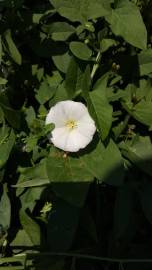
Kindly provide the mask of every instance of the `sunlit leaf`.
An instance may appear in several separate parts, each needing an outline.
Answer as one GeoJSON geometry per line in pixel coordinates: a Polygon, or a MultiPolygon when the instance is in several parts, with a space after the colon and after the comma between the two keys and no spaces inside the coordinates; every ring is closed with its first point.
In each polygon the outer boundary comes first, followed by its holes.
{"type": "Polygon", "coordinates": [[[54,23],[47,25],[45,25],[42,27],[43,31],[50,35],[51,35],[52,39],[58,41],[63,41],[67,39],[75,32],[75,28],[71,25],[65,22],[54,22],[54,23]]]}
{"type": "Polygon", "coordinates": [[[28,235],[30,239],[34,246],[35,245],[39,245],[40,243],[40,228],[38,224],[24,211],[26,210],[21,209],[20,212],[20,221],[23,228],[28,235]]]}
{"type": "Polygon", "coordinates": [[[124,155],[138,167],[139,167],[139,169],[149,174],[150,175],[152,175],[151,158],[152,160],[152,145],[149,137],[147,136],[143,137],[141,136],[137,136],[130,142],[126,143],[122,142],[121,145],[122,150],[124,155]]]}
{"type": "Polygon", "coordinates": [[[90,19],[94,19],[100,17],[102,17],[108,14],[110,10],[110,2],[112,1],[106,0],[108,1],[103,0],[99,0],[95,2],[93,2],[90,0],[72,0],[74,1],[66,0],[63,1],[59,0],[50,0],[50,1],[52,4],[61,15],[62,16],[72,21],[86,22],[90,19]]]}
{"type": "Polygon", "coordinates": [[[75,56],[80,59],[85,60],[89,60],[92,54],[92,52],[88,47],[87,45],[81,42],[73,41],[70,44],[70,49],[75,56]]]}
{"type": "Polygon", "coordinates": [[[131,2],[127,0],[120,0],[117,5],[116,8],[111,11],[111,15],[107,15],[106,19],[110,24],[110,26],[112,30],[115,35],[123,37],[125,41],[126,41],[132,45],[141,49],[146,49],[147,45],[147,31],[144,23],[139,10],[136,5],[131,2]]]}

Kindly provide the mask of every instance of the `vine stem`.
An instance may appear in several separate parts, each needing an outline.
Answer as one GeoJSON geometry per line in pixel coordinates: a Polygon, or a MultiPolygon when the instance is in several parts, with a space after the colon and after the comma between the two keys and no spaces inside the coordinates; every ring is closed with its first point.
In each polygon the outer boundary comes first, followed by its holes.
{"type": "MultiPolygon", "coordinates": [[[[70,257],[82,259],[87,259],[91,260],[104,261],[112,263],[119,263],[123,264],[132,263],[152,263],[152,259],[146,258],[148,259],[126,259],[118,258],[102,257],[90,255],[84,254],[75,253],[57,252],[43,252],[39,253],[27,253],[23,255],[19,256],[9,257],[4,258],[0,258],[0,263],[12,262],[23,261],[24,263],[24,268],[28,259],[33,259],[37,257],[51,256],[66,257],[70,257]]],[[[17,266],[16,269],[22,269],[22,266],[21,266],[17,268],[17,266]]],[[[11,269],[15,269],[15,268],[11,268],[11,269]]],[[[5,269],[7,269],[6,266],[5,269]]]]}
{"type": "Polygon", "coordinates": [[[92,80],[99,66],[99,64],[101,57],[101,52],[99,51],[96,57],[96,62],[93,66],[93,68],[91,74],[91,78],[92,80]]]}
{"type": "Polygon", "coordinates": [[[27,261],[29,256],[29,258],[30,258],[42,256],[58,256],[72,257],[84,259],[88,259],[102,261],[112,262],[121,263],[134,263],[138,262],[142,263],[147,262],[151,262],[152,264],[152,259],[125,259],[117,258],[101,257],[95,256],[83,254],[75,253],[70,253],[58,252],[60,253],[54,252],[41,252],[43,253],[39,253],[32,255],[34,254],[27,254],[27,261]]]}

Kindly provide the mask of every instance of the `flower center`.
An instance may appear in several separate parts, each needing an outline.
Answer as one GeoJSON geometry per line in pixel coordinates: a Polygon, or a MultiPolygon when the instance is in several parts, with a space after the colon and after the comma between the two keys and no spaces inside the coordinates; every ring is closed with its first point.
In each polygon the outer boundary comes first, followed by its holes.
{"type": "Polygon", "coordinates": [[[75,120],[68,120],[66,123],[66,127],[70,129],[71,130],[77,127],[77,124],[75,120]]]}

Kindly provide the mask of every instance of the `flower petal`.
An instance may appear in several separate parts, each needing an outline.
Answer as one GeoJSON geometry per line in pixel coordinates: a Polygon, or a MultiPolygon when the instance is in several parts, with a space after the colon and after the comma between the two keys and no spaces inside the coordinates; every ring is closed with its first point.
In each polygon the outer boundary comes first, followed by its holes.
{"type": "Polygon", "coordinates": [[[91,135],[87,137],[79,133],[76,129],[71,131],[65,128],[57,128],[52,131],[52,136],[51,140],[52,142],[56,147],[68,152],[76,152],[85,147],[89,144],[92,139],[92,135],[91,135]]]}
{"type": "Polygon", "coordinates": [[[68,129],[63,127],[64,128],[55,128],[52,132],[52,136],[51,141],[56,147],[61,149],[65,151],[67,151],[66,148],[67,143],[69,135],[68,129]]]}
{"type": "Polygon", "coordinates": [[[90,124],[84,123],[85,124],[79,123],[77,129],[78,132],[82,135],[86,137],[88,137],[93,136],[96,130],[96,128],[94,124],[90,124]]]}
{"type": "Polygon", "coordinates": [[[59,102],[53,107],[50,110],[46,118],[46,124],[49,123],[53,123],[55,124],[55,128],[52,132],[51,142],[57,147],[65,151],[72,152],[76,152],[83,148],[84,148],[89,144],[92,139],[96,129],[94,120],[93,120],[89,114],[87,109],[83,103],[66,100],[68,101],[63,101],[59,102]],[[67,121],[74,121],[76,122],[76,126],[72,128],[72,129],[67,126],[67,121]]]}
{"type": "Polygon", "coordinates": [[[61,106],[62,105],[64,112],[66,115],[67,119],[78,120],[86,114],[88,113],[87,109],[84,104],[80,102],[76,102],[70,100],[64,101],[60,102],[61,106]]]}
{"type": "Polygon", "coordinates": [[[84,136],[83,134],[79,133],[77,129],[76,129],[72,131],[71,132],[68,137],[68,139],[66,145],[66,151],[72,152],[76,152],[80,150],[81,149],[85,148],[90,142],[91,141],[93,136],[92,135],[90,136],[84,136]]]}
{"type": "Polygon", "coordinates": [[[66,121],[67,121],[67,117],[64,111],[64,109],[61,103],[63,102],[59,102],[54,106],[52,107],[47,115],[46,120],[46,124],[52,123],[56,125],[55,126],[56,128],[61,127],[63,127],[64,126],[66,121]]]}
{"type": "Polygon", "coordinates": [[[85,116],[80,119],[77,123],[77,126],[78,132],[85,136],[90,136],[94,134],[96,130],[95,122],[94,121],[90,116],[91,115],[87,114],[85,116]]]}

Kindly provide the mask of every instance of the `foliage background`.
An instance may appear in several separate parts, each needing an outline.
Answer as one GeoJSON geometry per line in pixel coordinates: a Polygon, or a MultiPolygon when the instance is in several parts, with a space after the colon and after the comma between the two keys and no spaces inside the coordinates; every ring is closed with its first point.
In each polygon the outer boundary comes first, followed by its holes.
{"type": "Polygon", "coordinates": [[[152,30],[151,26],[152,12],[152,4],[150,0],[139,1],[135,0],[52,0],[48,1],[4,0],[0,2],[0,122],[0,233],[1,269],[49,269],[53,270],[70,269],[137,269],[151,269],[152,225],[152,160],[152,145],[151,141],[152,119],[152,30]],[[75,154],[65,156],[63,152],[50,145],[47,136],[53,127],[45,125],[45,117],[50,107],[59,101],[71,99],[85,103],[96,123],[98,131],[91,144],[85,149],[75,154]],[[150,262],[145,263],[148,257],[150,262]]]}

